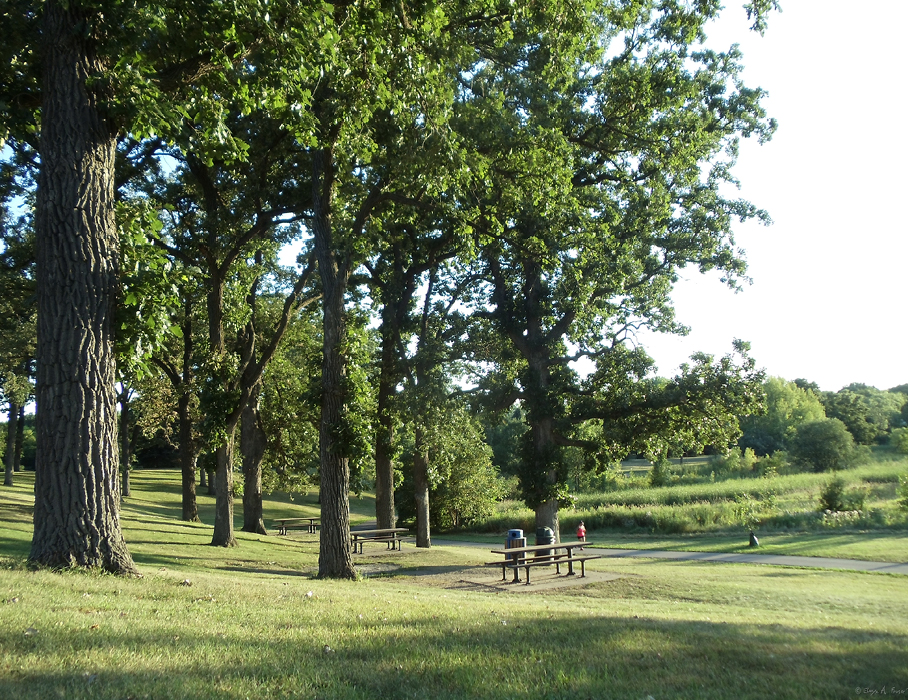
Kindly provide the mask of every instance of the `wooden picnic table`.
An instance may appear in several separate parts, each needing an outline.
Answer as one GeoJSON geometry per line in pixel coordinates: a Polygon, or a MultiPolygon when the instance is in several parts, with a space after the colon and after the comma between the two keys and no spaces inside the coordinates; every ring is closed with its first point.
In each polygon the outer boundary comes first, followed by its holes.
{"type": "Polygon", "coordinates": [[[299,517],[279,519],[274,519],[278,527],[278,535],[287,535],[288,529],[292,529],[305,527],[310,534],[316,532],[320,524],[320,516],[314,516],[310,517],[299,517]]]}
{"type": "Polygon", "coordinates": [[[564,563],[568,565],[568,576],[575,575],[574,563],[581,563],[581,577],[585,577],[585,564],[586,560],[602,558],[599,554],[577,556],[574,551],[590,545],[589,541],[573,541],[491,550],[491,553],[504,555],[504,561],[492,563],[502,566],[502,580],[506,580],[506,570],[511,567],[514,571],[514,582],[519,582],[519,569],[524,567],[526,574],[526,584],[530,585],[530,568],[535,566],[556,565],[556,574],[560,574],[560,565],[564,563]],[[550,552],[544,555],[539,552],[550,552]],[[563,554],[557,551],[564,550],[563,554]]]}
{"type": "Polygon", "coordinates": [[[351,542],[355,554],[359,548],[359,553],[363,554],[363,544],[367,541],[382,541],[388,543],[388,548],[401,550],[401,535],[410,531],[406,528],[383,528],[385,529],[350,530],[351,542]]]}

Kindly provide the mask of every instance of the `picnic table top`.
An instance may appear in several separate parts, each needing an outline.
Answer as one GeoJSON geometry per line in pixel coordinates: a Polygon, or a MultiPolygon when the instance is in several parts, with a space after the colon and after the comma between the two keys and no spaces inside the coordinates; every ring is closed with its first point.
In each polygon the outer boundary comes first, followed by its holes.
{"type": "Polygon", "coordinates": [[[388,535],[404,532],[409,532],[408,528],[396,528],[359,530],[351,530],[350,532],[351,536],[359,536],[388,535]]]}
{"type": "Polygon", "coordinates": [[[274,518],[275,522],[287,523],[291,522],[300,521],[309,521],[320,520],[320,516],[310,516],[308,517],[303,517],[281,518],[274,518]]]}
{"type": "Polygon", "coordinates": [[[589,546],[591,543],[587,541],[573,541],[569,542],[564,542],[548,544],[532,545],[507,549],[496,549],[490,551],[497,554],[510,554],[530,552],[555,549],[565,549],[570,553],[572,549],[580,547],[589,546]]]}

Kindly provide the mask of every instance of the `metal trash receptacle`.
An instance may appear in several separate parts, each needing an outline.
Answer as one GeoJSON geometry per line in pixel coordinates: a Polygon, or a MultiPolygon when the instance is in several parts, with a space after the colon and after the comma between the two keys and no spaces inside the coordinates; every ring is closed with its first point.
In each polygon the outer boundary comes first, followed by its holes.
{"type": "MultiPolygon", "coordinates": [[[[541,527],[536,529],[536,536],[535,545],[552,545],[556,543],[554,532],[550,527],[541,527]]],[[[541,557],[551,556],[553,552],[552,550],[541,550],[536,553],[536,556],[541,557]]]]}
{"type": "MultiPolygon", "coordinates": [[[[517,529],[511,529],[508,532],[505,544],[505,549],[509,549],[523,547],[527,546],[527,541],[523,534],[523,530],[517,529]]],[[[519,553],[510,556],[512,562],[515,564],[519,563],[520,557],[519,553]]],[[[514,571],[514,582],[519,582],[519,569],[515,568],[514,571]]]]}
{"type": "MultiPolygon", "coordinates": [[[[526,546],[526,539],[523,530],[519,529],[512,529],[508,531],[505,544],[505,548],[508,549],[526,546]]],[[[518,557],[515,554],[512,558],[516,561],[518,557]]]]}

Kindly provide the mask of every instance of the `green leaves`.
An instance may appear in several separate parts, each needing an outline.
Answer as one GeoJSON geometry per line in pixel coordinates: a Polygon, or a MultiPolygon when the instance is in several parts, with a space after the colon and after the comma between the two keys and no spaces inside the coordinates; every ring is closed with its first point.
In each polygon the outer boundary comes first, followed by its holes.
{"type": "Polygon", "coordinates": [[[135,200],[128,202],[120,202],[117,207],[117,217],[121,255],[121,289],[116,346],[119,370],[123,373],[134,373],[139,378],[148,371],[151,357],[166,341],[168,335],[179,333],[179,328],[174,326],[171,320],[174,309],[180,305],[178,286],[179,277],[174,271],[170,259],[153,241],[162,231],[162,223],[158,214],[147,200],[135,200]]]}

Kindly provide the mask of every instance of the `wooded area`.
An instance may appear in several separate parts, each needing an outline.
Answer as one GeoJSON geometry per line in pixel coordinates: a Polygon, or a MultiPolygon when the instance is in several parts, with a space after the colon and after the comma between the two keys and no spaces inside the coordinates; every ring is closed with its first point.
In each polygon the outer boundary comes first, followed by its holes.
{"type": "MultiPolygon", "coordinates": [[[[516,462],[520,493],[542,526],[558,531],[558,508],[569,501],[567,452],[580,450],[587,469],[601,469],[633,451],[654,457],[736,442],[740,416],[761,411],[764,378],[741,340],[721,359],[699,353],[674,379],[659,378],[634,333],[641,328],[683,334],[668,297],[681,267],[720,271],[731,287],[746,279],[746,265],[732,233],[737,222],[768,215],[735,195],[732,170],[740,138],[770,139],[776,125],[761,108],[762,90],[743,85],[739,50],[709,51],[700,45],[719,4],[651,1],[522,3],[498,2],[141,4],[5,0],[0,96],[3,208],[3,370],[11,431],[35,381],[36,504],[33,563],[134,572],[118,523],[118,500],[126,491],[132,441],[161,433],[178,445],[186,520],[197,519],[195,471],[209,472],[217,502],[212,545],[233,546],[233,494],[243,489],[244,530],[261,531],[261,491],[276,485],[318,483],[322,513],[319,574],[352,579],[348,496],[375,475],[378,527],[394,525],[397,485],[409,483],[419,546],[430,546],[430,491],[455,469],[469,469],[480,481],[492,468],[483,428],[518,404],[525,426],[516,462]],[[296,267],[279,264],[279,253],[291,245],[300,251],[296,267]],[[233,483],[234,465],[242,464],[243,484],[233,483]]],[[[754,0],[740,28],[761,30],[772,0],[754,0]]]]}

